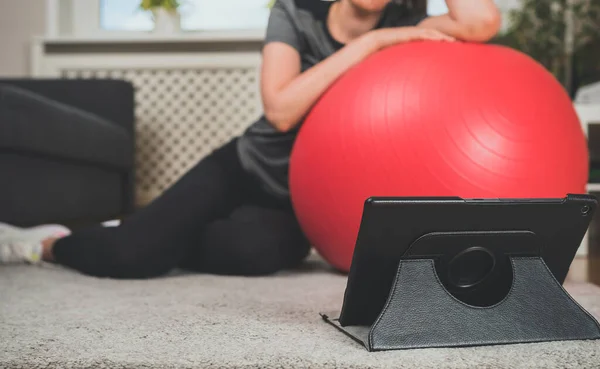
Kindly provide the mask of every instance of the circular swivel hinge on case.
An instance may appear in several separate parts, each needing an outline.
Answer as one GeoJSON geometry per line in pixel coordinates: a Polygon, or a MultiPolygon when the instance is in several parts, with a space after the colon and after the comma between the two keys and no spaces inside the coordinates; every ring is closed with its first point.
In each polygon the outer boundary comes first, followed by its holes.
{"type": "Polygon", "coordinates": [[[448,264],[448,280],[453,287],[463,289],[472,288],[482,283],[485,279],[491,275],[494,270],[496,263],[494,255],[484,247],[471,247],[459,253],[450,260],[448,264]]]}
{"type": "Polygon", "coordinates": [[[441,260],[437,267],[443,284],[448,292],[456,298],[466,304],[478,307],[488,307],[498,304],[508,295],[513,283],[513,274],[511,262],[509,256],[495,252],[488,248],[479,246],[472,246],[464,249],[454,255],[449,257],[445,263],[441,260]]]}

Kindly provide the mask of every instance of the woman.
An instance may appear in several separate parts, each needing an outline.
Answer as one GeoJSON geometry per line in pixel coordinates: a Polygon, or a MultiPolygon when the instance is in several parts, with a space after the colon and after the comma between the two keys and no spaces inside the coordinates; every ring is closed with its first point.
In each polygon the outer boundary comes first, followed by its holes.
{"type": "Polygon", "coordinates": [[[499,30],[500,15],[492,0],[447,0],[448,15],[428,17],[424,14],[424,2],[388,0],[278,0],[271,11],[263,53],[261,91],[265,114],[242,135],[212,153],[202,160],[159,198],[127,219],[118,227],[98,227],[72,232],[60,226],[48,226],[31,229],[23,229],[0,224],[0,263],[21,262],[37,263],[40,259],[61,264],[89,275],[117,278],[144,278],[160,276],[177,267],[208,273],[240,275],[265,275],[298,265],[307,255],[310,248],[295,219],[289,199],[287,179],[290,152],[303,117],[327,88],[350,68],[377,51],[395,44],[421,40],[485,42],[499,30]]]}

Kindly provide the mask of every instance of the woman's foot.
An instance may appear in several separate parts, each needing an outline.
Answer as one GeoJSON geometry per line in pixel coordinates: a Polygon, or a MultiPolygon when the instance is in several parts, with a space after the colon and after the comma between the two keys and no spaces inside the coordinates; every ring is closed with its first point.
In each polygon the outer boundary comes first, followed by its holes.
{"type": "Polygon", "coordinates": [[[25,263],[36,264],[40,262],[44,253],[43,242],[48,239],[65,237],[71,233],[69,229],[61,225],[49,224],[51,225],[44,225],[28,228],[21,228],[4,223],[0,223],[0,264],[12,264],[25,263]]]}

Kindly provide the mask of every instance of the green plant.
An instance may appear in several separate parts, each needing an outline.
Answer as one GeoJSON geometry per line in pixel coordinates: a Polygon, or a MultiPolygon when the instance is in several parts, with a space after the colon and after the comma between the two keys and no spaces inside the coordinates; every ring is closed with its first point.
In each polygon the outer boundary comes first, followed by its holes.
{"type": "Polygon", "coordinates": [[[141,0],[140,4],[140,8],[147,11],[149,10],[153,10],[157,8],[162,8],[169,11],[177,11],[181,4],[178,0],[141,0]]]}
{"type": "Polygon", "coordinates": [[[600,80],[600,2],[596,0],[522,0],[520,7],[509,12],[508,16],[509,26],[507,30],[494,39],[492,43],[501,44],[524,52],[539,62],[551,72],[562,84],[572,97],[579,87],[600,80]]]}

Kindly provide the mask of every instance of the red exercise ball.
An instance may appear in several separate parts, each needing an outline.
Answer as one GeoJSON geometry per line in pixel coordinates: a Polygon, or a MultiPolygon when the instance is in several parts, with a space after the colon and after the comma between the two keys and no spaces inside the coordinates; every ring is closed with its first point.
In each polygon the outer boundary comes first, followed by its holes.
{"type": "Polygon", "coordinates": [[[457,196],[468,198],[562,197],[569,193],[585,193],[588,174],[588,149],[583,131],[569,96],[550,73],[527,55],[506,47],[486,44],[431,42],[417,42],[391,47],[373,55],[349,71],[328,89],[315,105],[300,129],[290,160],[290,187],[292,202],[302,228],[317,250],[333,267],[345,272],[349,271],[365,199],[372,196],[457,196]]]}

